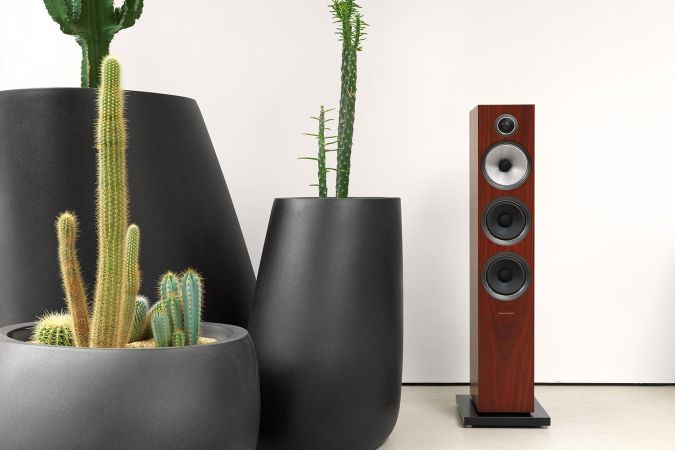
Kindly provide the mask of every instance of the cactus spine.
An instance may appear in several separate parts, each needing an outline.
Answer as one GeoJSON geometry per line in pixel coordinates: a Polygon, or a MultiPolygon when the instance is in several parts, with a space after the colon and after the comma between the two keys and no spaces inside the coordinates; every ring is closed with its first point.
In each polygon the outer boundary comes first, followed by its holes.
{"type": "Polygon", "coordinates": [[[62,281],[68,308],[72,317],[74,344],[79,347],[87,347],[89,343],[89,312],[86,295],[76,248],[76,244],[78,229],[78,223],[75,215],[69,212],[65,212],[59,216],[56,224],[58,243],[58,251],[62,281]]]}
{"type": "Polygon", "coordinates": [[[73,346],[75,342],[72,324],[72,319],[70,315],[61,313],[49,313],[39,319],[33,331],[32,341],[48,345],[67,346],[73,346]]]}
{"type": "Polygon", "coordinates": [[[124,94],[120,86],[120,65],[115,59],[108,57],[103,60],[101,87],[98,100],[99,113],[97,125],[98,175],[97,191],[98,249],[97,275],[92,332],[90,342],[91,347],[112,347],[118,344],[119,328],[121,324],[120,307],[123,297],[124,275],[125,234],[127,226],[128,203],[126,165],[126,132],[124,114],[124,94]]]}
{"type": "Polygon", "coordinates": [[[149,305],[148,299],[142,296],[137,296],[135,300],[135,309],[129,342],[134,342],[142,339],[144,335],[146,323],[146,317],[148,313],[149,305]]]}
{"type": "Polygon", "coordinates": [[[137,225],[131,224],[127,230],[125,241],[124,278],[122,303],[120,311],[120,324],[117,331],[118,340],[115,346],[122,347],[128,343],[131,335],[136,307],[136,300],[140,286],[139,254],[140,232],[137,225]]]}
{"type": "Polygon", "coordinates": [[[166,347],[170,346],[171,335],[170,322],[168,315],[165,311],[156,311],[151,318],[151,323],[152,331],[157,347],[166,347]]]}
{"type": "Polygon", "coordinates": [[[143,9],[143,0],[125,0],[122,6],[116,8],[112,0],[43,0],[47,10],[54,21],[58,23],[62,32],[68,35],[76,36],[76,41],[80,46],[82,50],[81,83],[82,87],[98,87],[100,83],[100,75],[102,60],[108,55],[110,43],[117,32],[133,25],[140,16],[143,9]]]}
{"type": "Polygon", "coordinates": [[[202,286],[202,281],[197,272],[192,269],[188,269],[184,273],[181,280],[181,289],[184,313],[185,331],[186,341],[187,345],[196,345],[199,337],[201,325],[201,319],[202,297],[203,293],[202,286]]]}
{"type": "Polygon", "coordinates": [[[333,0],[332,9],[334,18],[340,25],[339,33],[342,41],[341,90],[338,124],[338,137],[336,185],[336,196],[343,198],[348,196],[355,114],[357,69],[357,52],[361,50],[361,43],[365,34],[363,30],[367,25],[362,19],[362,15],[358,12],[359,6],[354,0],[333,0]]]}

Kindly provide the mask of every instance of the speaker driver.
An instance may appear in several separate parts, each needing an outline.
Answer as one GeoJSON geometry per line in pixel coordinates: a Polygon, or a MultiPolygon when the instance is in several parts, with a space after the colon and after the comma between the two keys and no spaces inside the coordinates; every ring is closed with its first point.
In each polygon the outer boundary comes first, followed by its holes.
{"type": "Polygon", "coordinates": [[[530,167],[529,158],[525,150],[513,143],[499,143],[491,148],[487,151],[483,160],[483,172],[486,179],[491,185],[499,189],[504,190],[514,189],[524,183],[529,175],[530,167]]]}
{"type": "Polygon", "coordinates": [[[531,281],[529,268],[526,262],[518,255],[511,253],[499,253],[488,260],[484,267],[483,276],[483,283],[484,287],[491,296],[497,300],[508,301],[515,300],[524,294],[527,290],[531,281]]]}
{"type": "Polygon", "coordinates": [[[514,198],[506,197],[502,197],[491,202],[485,209],[482,223],[483,229],[487,236],[491,241],[500,245],[513,245],[525,238],[530,229],[531,219],[529,210],[521,201],[514,198]]]}

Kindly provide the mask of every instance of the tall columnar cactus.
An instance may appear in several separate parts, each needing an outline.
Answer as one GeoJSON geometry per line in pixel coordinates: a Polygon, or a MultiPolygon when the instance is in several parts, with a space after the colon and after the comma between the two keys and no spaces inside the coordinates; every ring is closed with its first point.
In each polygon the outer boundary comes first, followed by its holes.
{"type": "Polygon", "coordinates": [[[202,298],[203,294],[202,281],[198,273],[192,269],[188,269],[184,273],[181,279],[181,289],[183,305],[185,332],[185,340],[187,345],[195,345],[197,344],[201,328],[202,298]]]}
{"type": "Polygon", "coordinates": [[[62,32],[68,35],[76,36],[76,42],[81,46],[82,52],[81,83],[82,87],[98,87],[100,83],[99,75],[103,58],[108,55],[110,43],[117,32],[121,30],[132,26],[142,13],[143,7],[143,0],[127,0],[119,7],[115,7],[113,0],[44,0],[46,8],[53,20],[58,23],[62,32]]]}
{"type": "Polygon", "coordinates": [[[336,197],[348,197],[355,112],[357,72],[357,54],[361,49],[361,43],[365,34],[364,30],[367,25],[362,19],[362,15],[358,12],[359,6],[354,0],[333,0],[332,8],[333,16],[340,26],[339,32],[342,42],[341,89],[338,124],[338,137],[336,187],[336,197]]]}
{"type": "Polygon", "coordinates": [[[67,314],[57,313],[49,313],[39,319],[33,331],[32,341],[48,345],[67,346],[73,346],[75,342],[71,316],[67,314]]]}
{"type": "Polygon", "coordinates": [[[144,337],[144,333],[146,324],[146,317],[148,313],[149,305],[148,299],[143,296],[137,296],[135,302],[135,310],[129,342],[134,342],[140,340],[144,337]]]}
{"type": "MultiPolygon", "coordinates": [[[[134,263],[130,259],[125,262],[125,236],[127,229],[128,203],[126,164],[126,128],[124,114],[124,94],[120,85],[120,66],[116,59],[108,57],[103,60],[101,87],[99,91],[98,104],[99,111],[96,135],[98,155],[97,209],[98,233],[98,251],[97,274],[92,331],[90,341],[91,347],[112,347],[119,344],[119,331],[124,290],[124,267],[134,263]]],[[[126,258],[133,259],[134,254],[128,254],[126,258]]]]}
{"type": "Polygon", "coordinates": [[[68,211],[60,215],[56,223],[58,243],[58,250],[62,282],[65,294],[67,306],[72,317],[74,344],[79,347],[87,347],[89,343],[89,310],[76,247],[78,228],[76,216],[68,211]]]}

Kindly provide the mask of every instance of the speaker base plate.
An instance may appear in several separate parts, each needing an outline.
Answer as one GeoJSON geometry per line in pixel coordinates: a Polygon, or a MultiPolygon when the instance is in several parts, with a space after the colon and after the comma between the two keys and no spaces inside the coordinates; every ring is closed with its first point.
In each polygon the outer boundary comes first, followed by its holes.
{"type": "Polygon", "coordinates": [[[548,414],[535,398],[535,411],[531,413],[479,413],[476,409],[470,395],[457,395],[456,400],[459,413],[462,423],[464,427],[547,427],[551,425],[551,420],[548,414]]]}

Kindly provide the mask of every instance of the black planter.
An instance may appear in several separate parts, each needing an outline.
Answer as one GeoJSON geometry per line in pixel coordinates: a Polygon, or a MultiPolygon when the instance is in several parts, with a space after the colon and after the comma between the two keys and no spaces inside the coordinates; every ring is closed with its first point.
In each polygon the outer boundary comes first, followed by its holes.
{"type": "MultiPolygon", "coordinates": [[[[144,282],[140,292],[153,297],[160,274],[167,270],[179,271],[193,265],[206,278],[205,317],[208,321],[246,326],[255,283],[253,271],[235,211],[207,130],[196,102],[184,97],[129,91],[126,95],[128,130],[128,164],[131,218],[141,229],[141,266],[144,282]]],[[[60,211],[71,210],[79,216],[81,230],[78,244],[84,277],[91,291],[94,285],[96,252],[95,213],[96,153],[94,146],[94,127],[96,115],[96,90],[75,88],[56,88],[6,91],[0,92],[0,271],[3,275],[3,294],[0,300],[0,325],[30,321],[45,311],[63,309],[57,258],[54,222],[60,211]]]]}
{"type": "Polygon", "coordinates": [[[402,359],[402,254],[400,200],[391,198],[311,199],[275,199],[266,237],[249,327],[257,351],[260,371],[262,410],[259,449],[328,450],[370,450],[380,445],[394,428],[399,411],[402,359]]]}
{"type": "Polygon", "coordinates": [[[7,449],[202,449],[254,450],[256,446],[260,411],[259,384],[255,352],[249,335],[244,329],[228,325],[204,323],[203,336],[219,339],[217,343],[179,348],[147,349],[98,349],[48,346],[24,343],[30,334],[33,322],[0,328],[0,448],[7,449]]]}

